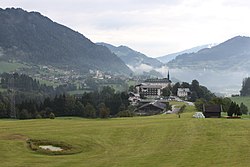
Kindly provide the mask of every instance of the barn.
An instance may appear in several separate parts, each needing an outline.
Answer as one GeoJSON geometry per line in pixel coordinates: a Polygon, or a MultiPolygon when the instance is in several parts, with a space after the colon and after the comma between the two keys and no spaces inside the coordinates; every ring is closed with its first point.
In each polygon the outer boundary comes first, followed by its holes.
{"type": "Polygon", "coordinates": [[[221,105],[203,105],[203,113],[206,119],[207,118],[219,118],[221,117],[222,107],[221,105]]]}

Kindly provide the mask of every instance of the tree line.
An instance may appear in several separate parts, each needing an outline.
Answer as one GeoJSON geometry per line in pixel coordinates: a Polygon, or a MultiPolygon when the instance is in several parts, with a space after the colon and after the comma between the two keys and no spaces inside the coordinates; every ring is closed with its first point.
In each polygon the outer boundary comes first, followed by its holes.
{"type": "Polygon", "coordinates": [[[65,94],[67,91],[76,90],[76,86],[72,84],[68,84],[60,85],[56,87],[50,86],[45,85],[47,84],[41,84],[40,81],[32,78],[27,75],[23,74],[13,73],[14,74],[6,73],[2,73],[0,76],[1,80],[0,84],[0,88],[7,90],[6,92],[2,93],[5,96],[11,96],[14,94],[15,98],[15,102],[18,104],[26,100],[26,101],[33,100],[40,102],[41,102],[47,97],[55,97],[56,95],[65,94]]]}
{"type": "MultiPolygon", "coordinates": [[[[130,116],[130,114],[133,110],[128,107],[129,105],[128,96],[126,92],[116,92],[113,88],[109,87],[105,87],[99,92],[95,92],[85,93],[79,97],[72,96],[64,94],[60,95],[56,95],[54,98],[50,97],[46,98],[41,102],[34,100],[27,100],[23,101],[15,106],[16,115],[15,116],[19,119],[49,118],[52,114],[59,117],[66,116],[77,116],[87,118],[106,118],[110,116],[114,117],[123,114],[130,116]]],[[[0,93],[0,118],[11,118],[11,104],[12,102],[10,97],[4,96],[0,93]]]]}
{"type": "Polygon", "coordinates": [[[248,114],[248,108],[245,104],[241,103],[240,105],[235,102],[234,102],[229,98],[215,97],[208,101],[204,99],[197,99],[195,103],[196,110],[203,111],[203,105],[221,105],[224,113],[225,112],[226,112],[228,116],[239,116],[243,114],[248,114]]]}
{"type": "Polygon", "coordinates": [[[215,97],[215,95],[204,86],[200,85],[198,81],[197,80],[193,80],[191,84],[190,84],[186,82],[181,82],[183,83],[178,82],[173,85],[174,86],[164,88],[163,91],[163,96],[168,96],[172,95],[177,96],[178,87],[179,88],[188,88],[190,89],[190,93],[188,98],[190,98],[187,100],[194,102],[198,99],[202,98],[206,100],[209,100],[215,97]]]}

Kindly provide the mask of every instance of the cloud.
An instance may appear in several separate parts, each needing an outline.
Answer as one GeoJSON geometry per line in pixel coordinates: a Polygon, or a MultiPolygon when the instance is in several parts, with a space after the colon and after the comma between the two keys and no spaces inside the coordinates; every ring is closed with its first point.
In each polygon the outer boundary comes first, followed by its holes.
{"type": "Polygon", "coordinates": [[[135,67],[133,66],[127,65],[131,70],[137,74],[142,74],[144,72],[149,72],[154,69],[153,68],[153,67],[146,64],[140,64],[140,65],[135,67]]]}

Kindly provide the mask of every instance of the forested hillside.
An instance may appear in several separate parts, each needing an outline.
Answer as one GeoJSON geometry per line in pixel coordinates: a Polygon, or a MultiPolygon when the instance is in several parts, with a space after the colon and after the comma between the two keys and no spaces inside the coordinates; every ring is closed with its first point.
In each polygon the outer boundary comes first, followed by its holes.
{"type": "Polygon", "coordinates": [[[158,60],[154,58],[149,57],[126,46],[118,46],[118,47],[105,43],[97,43],[98,45],[102,45],[110,49],[110,51],[114,53],[119,57],[127,64],[133,67],[136,67],[141,65],[144,64],[148,65],[155,68],[160,68],[163,64],[158,60]]]}
{"type": "Polygon", "coordinates": [[[30,63],[56,66],[56,67],[76,70],[82,72],[88,72],[90,69],[95,70],[99,70],[112,73],[125,74],[130,74],[132,71],[114,54],[109,51],[106,47],[97,45],[92,42],[81,34],[55,22],[37,12],[28,12],[21,9],[16,9],[13,8],[9,9],[0,9],[0,51],[2,56],[1,60],[16,60],[30,63]]]}
{"type": "Polygon", "coordinates": [[[209,48],[203,49],[196,53],[192,53],[180,55],[178,56],[172,61],[168,63],[168,66],[172,68],[178,68],[201,69],[224,70],[235,70],[239,71],[242,70],[249,71],[250,53],[250,37],[238,36],[235,37],[224,42],[218,45],[211,48],[209,48]]]}

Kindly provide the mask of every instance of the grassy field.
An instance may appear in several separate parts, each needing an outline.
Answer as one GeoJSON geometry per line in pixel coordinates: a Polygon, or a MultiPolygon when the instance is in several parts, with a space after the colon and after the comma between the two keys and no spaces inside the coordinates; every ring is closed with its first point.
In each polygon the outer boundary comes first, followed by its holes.
{"type": "Polygon", "coordinates": [[[18,63],[11,63],[0,61],[0,73],[6,72],[10,72],[14,71],[19,68],[25,67],[25,65],[18,63]]]}
{"type": "Polygon", "coordinates": [[[105,120],[97,119],[65,118],[58,118],[54,120],[45,119],[37,120],[24,120],[20,121],[8,120],[0,120],[0,159],[2,167],[83,167],[109,167],[113,166],[118,167],[129,167],[133,166],[140,167],[176,167],[200,166],[199,167],[218,166],[233,167],[233,166],[242,167],[249,166],[250,162],[249,156],[250,154],[250,132],[248,128],[250,127],[250,120],[246,119],[233,120],[223,119],[198,119],[192,118],[192,112],[182,114],[181,118],[177,118],[176,114],[168,115],[162,115],[146,117],[122,118],[118,118],[105,120]],[[81,152],[73,155],[44,155],[33,151],[29,149],[26,143],[26,139],[34,139],[58,141],[70,144],[81,148],[81,152]]]}

